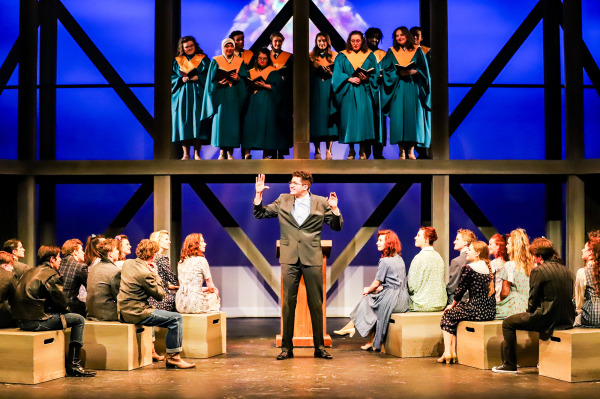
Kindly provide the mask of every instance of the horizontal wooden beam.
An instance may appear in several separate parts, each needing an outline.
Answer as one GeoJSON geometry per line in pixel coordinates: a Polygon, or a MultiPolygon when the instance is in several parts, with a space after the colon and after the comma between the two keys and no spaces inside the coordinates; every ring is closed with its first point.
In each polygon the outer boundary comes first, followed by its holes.
{"type": "Polygon", "coordinates": [[[270,182],[287,182],[292,172],[296,170],[307,170],[314,174],[317,182],[397,182],[399,175],[419,182],[424,176],[439,175],[448,175],[460,177],[461,182],[474,181],[490,176],[495,176],[494,180],[512,181],[514,176],[519,180],[528,179],[541,181],[545,178],[552,180],[570,175],[591,175],[600,174],[600,159],[566,160],[441,160],[369,160],[357,161],[337,160],[333,161],[311,160],[238,160],[222,161],[214,160],[192,161],[170,160],[146,160],[132,161],[128,160],[48,161],[16,161],[4,160],[0,161],[0,175],[31,175],[43,178],[54,179],[80,177],[109,180],[117,178],[136,182],[141,177],[161,175],[196,176],[201,175],[204,181],[225,182],[254,182],[254,174],[265,173],[270,182]]]}

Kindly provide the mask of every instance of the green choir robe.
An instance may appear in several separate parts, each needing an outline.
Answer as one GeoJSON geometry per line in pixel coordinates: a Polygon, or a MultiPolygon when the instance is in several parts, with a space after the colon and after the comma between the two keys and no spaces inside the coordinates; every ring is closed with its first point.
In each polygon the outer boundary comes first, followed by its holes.
{"type": "Polygon", "coordinates": [[[212,132],[211,145],[215,147],[236,148],[240,146],[241,139],[242,119],[242,112],[244,103],[246,96],[246,84],[244,78],[248,76],[247,68],[240,57],[233,57],[231,63],[226,60],[224,56],[217,56],[211,61],[207,76],[207,82],[205,91],[201,116],[202,120],[209,119],[212,121],[212,132]],[[217,70],[220,68],[231,70],[237,70],[240,78],[239,81],[231,83],[222,87],[217,80],[217,70]]]}
{"type": "MultiPolygon", "coordinates": [[[[313,64],[310,69],[310,140],[314,142],[321,141],[333,141],[338,140],[338,129],[335,120],[336,111],[333,102],[332,77],[325,74],[313,64]]],[[[329,63],[324,55],[317,55],[315,62],[322,66],[328,66],[329,63]]],[[[333,52],[333,60],[335,60],[337,53],[333,52]]]]}
{"type": "Polygon", "coordinates": [[[431,141],[431,134],[427,120],[430,112],[430,78],[428,64],[424,54],[420,47],[413,52],[406,52],[401,49],[396,53],[391,47],[382,61],[383,76],[382,99],[384,105],[383,112],[390,117],[390,144],[396,144],[406,142],[413,142],[420,147],[429,148],[431,141]],[[395,64],[406,65],[411,61],[416,64],[416,74],[408,76],[400,76],[396,70],[395,64]]]}
{"type": "Polygon", "coordinates": [[[280,73],[270,66],[261,71],[255,68],[249,71],[251,79],[254,79],[260,75],[271,86],[271,90],[265,89],[254,89],[249,83],[248,88],[247,110],[244,119],[244,125],[242,139],[242,148],[258,150],[284,150],[288,148],[285,137],[282,133],[278,119],[278,115],[281,110],[281,101],[282,79],[280,73]]]}
{"type": "Polygon", "coordinates": [[[204,55],[196,54],[194,57],[186,56],[178,57],[184,66],[180,66],[178,59],[174,59],[172,71],[172,142],[178,142],[189,140],[198,140],[203,144],[208,144],[210,141],[210,126],[206,121],[201,123],[201,113],[208,68],[210,61],[208,57],[204,55]],[[197,64],[196,71],[198,75],[198,80],[191,80],[184,84],[182,80],[184,72],[182,70],[190,72],[188,70],[197,64]],[[194,63],[193,58],[197,59],[194,63]]]}
{"type": "Polygon", "coordinates": [[[346,144],[377,140],[374,123],[374,113],[378,88],[377,79],[380,73],[380,68],[373,53],[369,50],[368,55],[362,64],[354,66],[348,56],[354,58],[362,53],[341,51],[335,59],[332,81],[332,85],[336,102],[340,115],[339,122],[339,142],[346,144]],[[348,80],[359,66],[366,70],[374,67],[374,71],[366,82],[359,85],[352,84],[348,80]]]}

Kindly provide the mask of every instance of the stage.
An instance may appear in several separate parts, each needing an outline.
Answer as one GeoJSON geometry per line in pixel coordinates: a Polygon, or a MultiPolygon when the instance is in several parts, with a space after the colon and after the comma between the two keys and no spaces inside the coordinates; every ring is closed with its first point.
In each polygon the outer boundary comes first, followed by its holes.
{"type": "MultiPolygon", "coordinates": [[[[63,378],[32,386],[3,384],[0,388],[0,397],[5,398],[134,398],[235,398],[258,397],[281,398],[304,397],[350,398],[443,397],[461,398],[478,397],[493,397],[512,398],[523,397],[592,398],[600,391],[599,383],[569,383],[538,376],[536,368],[519,369],[518,375],[503,375],[459,365],[439,365],[431,358],[402,359],[379,353],[361,351],[359,347],[365,341],[357,335],[352,338],[333,336],[333,347],[329,350],[334,360],[313,359],[312,349],[295,349],[295,359],[280,361],[274,360],[279,351],[273,343],[279,327],[279,318],[238,318],[228,320],[227,354],[207,359],[196,359],[197,368],[189,370],[167,370],[163,362],[132,371],[99,371],[95,378],[63,378]]],[[[328,333],[347,323],[347,318],[328,318],[328,333]]]]}

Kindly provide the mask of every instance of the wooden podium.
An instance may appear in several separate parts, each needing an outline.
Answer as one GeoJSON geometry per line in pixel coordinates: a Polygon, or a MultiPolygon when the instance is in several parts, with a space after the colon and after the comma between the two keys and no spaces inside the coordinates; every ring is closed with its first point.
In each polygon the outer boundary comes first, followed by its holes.
{"type": "MultiPolygon", "coordinates": [[[[311,319],[308,307],[306,289],[303,276],[301,278],[298,291],[295,315],[294,332],[293,343],[294,347],[314,347],[311,319]]],[[[323,264],[322,268],[323,272],[323,326],[324,344],[327,348],[332,346],[332,341],[331,336],[326,333],[326,271],[327,259],[331,254],[332,240],[322,240],[321,243],[323,255],[323,264]]],[[[282,347],[283,322],[282,318],[280,324],[281,334],[276,335],[276,347],[282,347]]],[[[280,240],[276,241],[276,253],[278,259],[280,255],[280,240]]],[[[284,289],[282,281],[281,288],[281,299],[283,299],[283,291],[284,289]]]]}

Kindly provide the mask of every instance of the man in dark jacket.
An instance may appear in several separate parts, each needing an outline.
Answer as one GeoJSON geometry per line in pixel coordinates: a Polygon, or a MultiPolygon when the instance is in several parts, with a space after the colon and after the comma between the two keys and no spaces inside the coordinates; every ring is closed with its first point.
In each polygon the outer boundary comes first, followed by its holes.
{"type": "Polygon", "coordinates": [[[40,246],[38,256],[40,265],[26,272],[18,282],[13,296],[9,298],[12,314],[21,330],[30,331],[62,330],[71,327],[71,333],[66,368],[67,375],[77,377],[86,377],[95,376],[95,372],[86,370],[81,366],[80,353],[83,343],[83,334],[85,321],[83,317],[74,313],[69,313],[66,298],[63,293],[63,279],[57,271],[61,263],[60,248],[53,246],[40,246]]]}
{"type": "Polygon", "coordinates": [[[516,330],[536,331],[540,333],[540,339],[547,340],[555,329],[559,330],[572,328],[575,317],[575,310],[572,302],[574,287],[574,280],[572,274],[561,262],[550,240],[542,237],[534,240],[530,246],[529,251],[533,255],[536,265],[529,276],[530,290],[528,308],[526,312],[510,316],[503,321],[503,331],[504,341],[502,346],[504,358],[503,365],[492,368],[492,371],[502,373],[517,373],[516,342],[516,330]]]}

